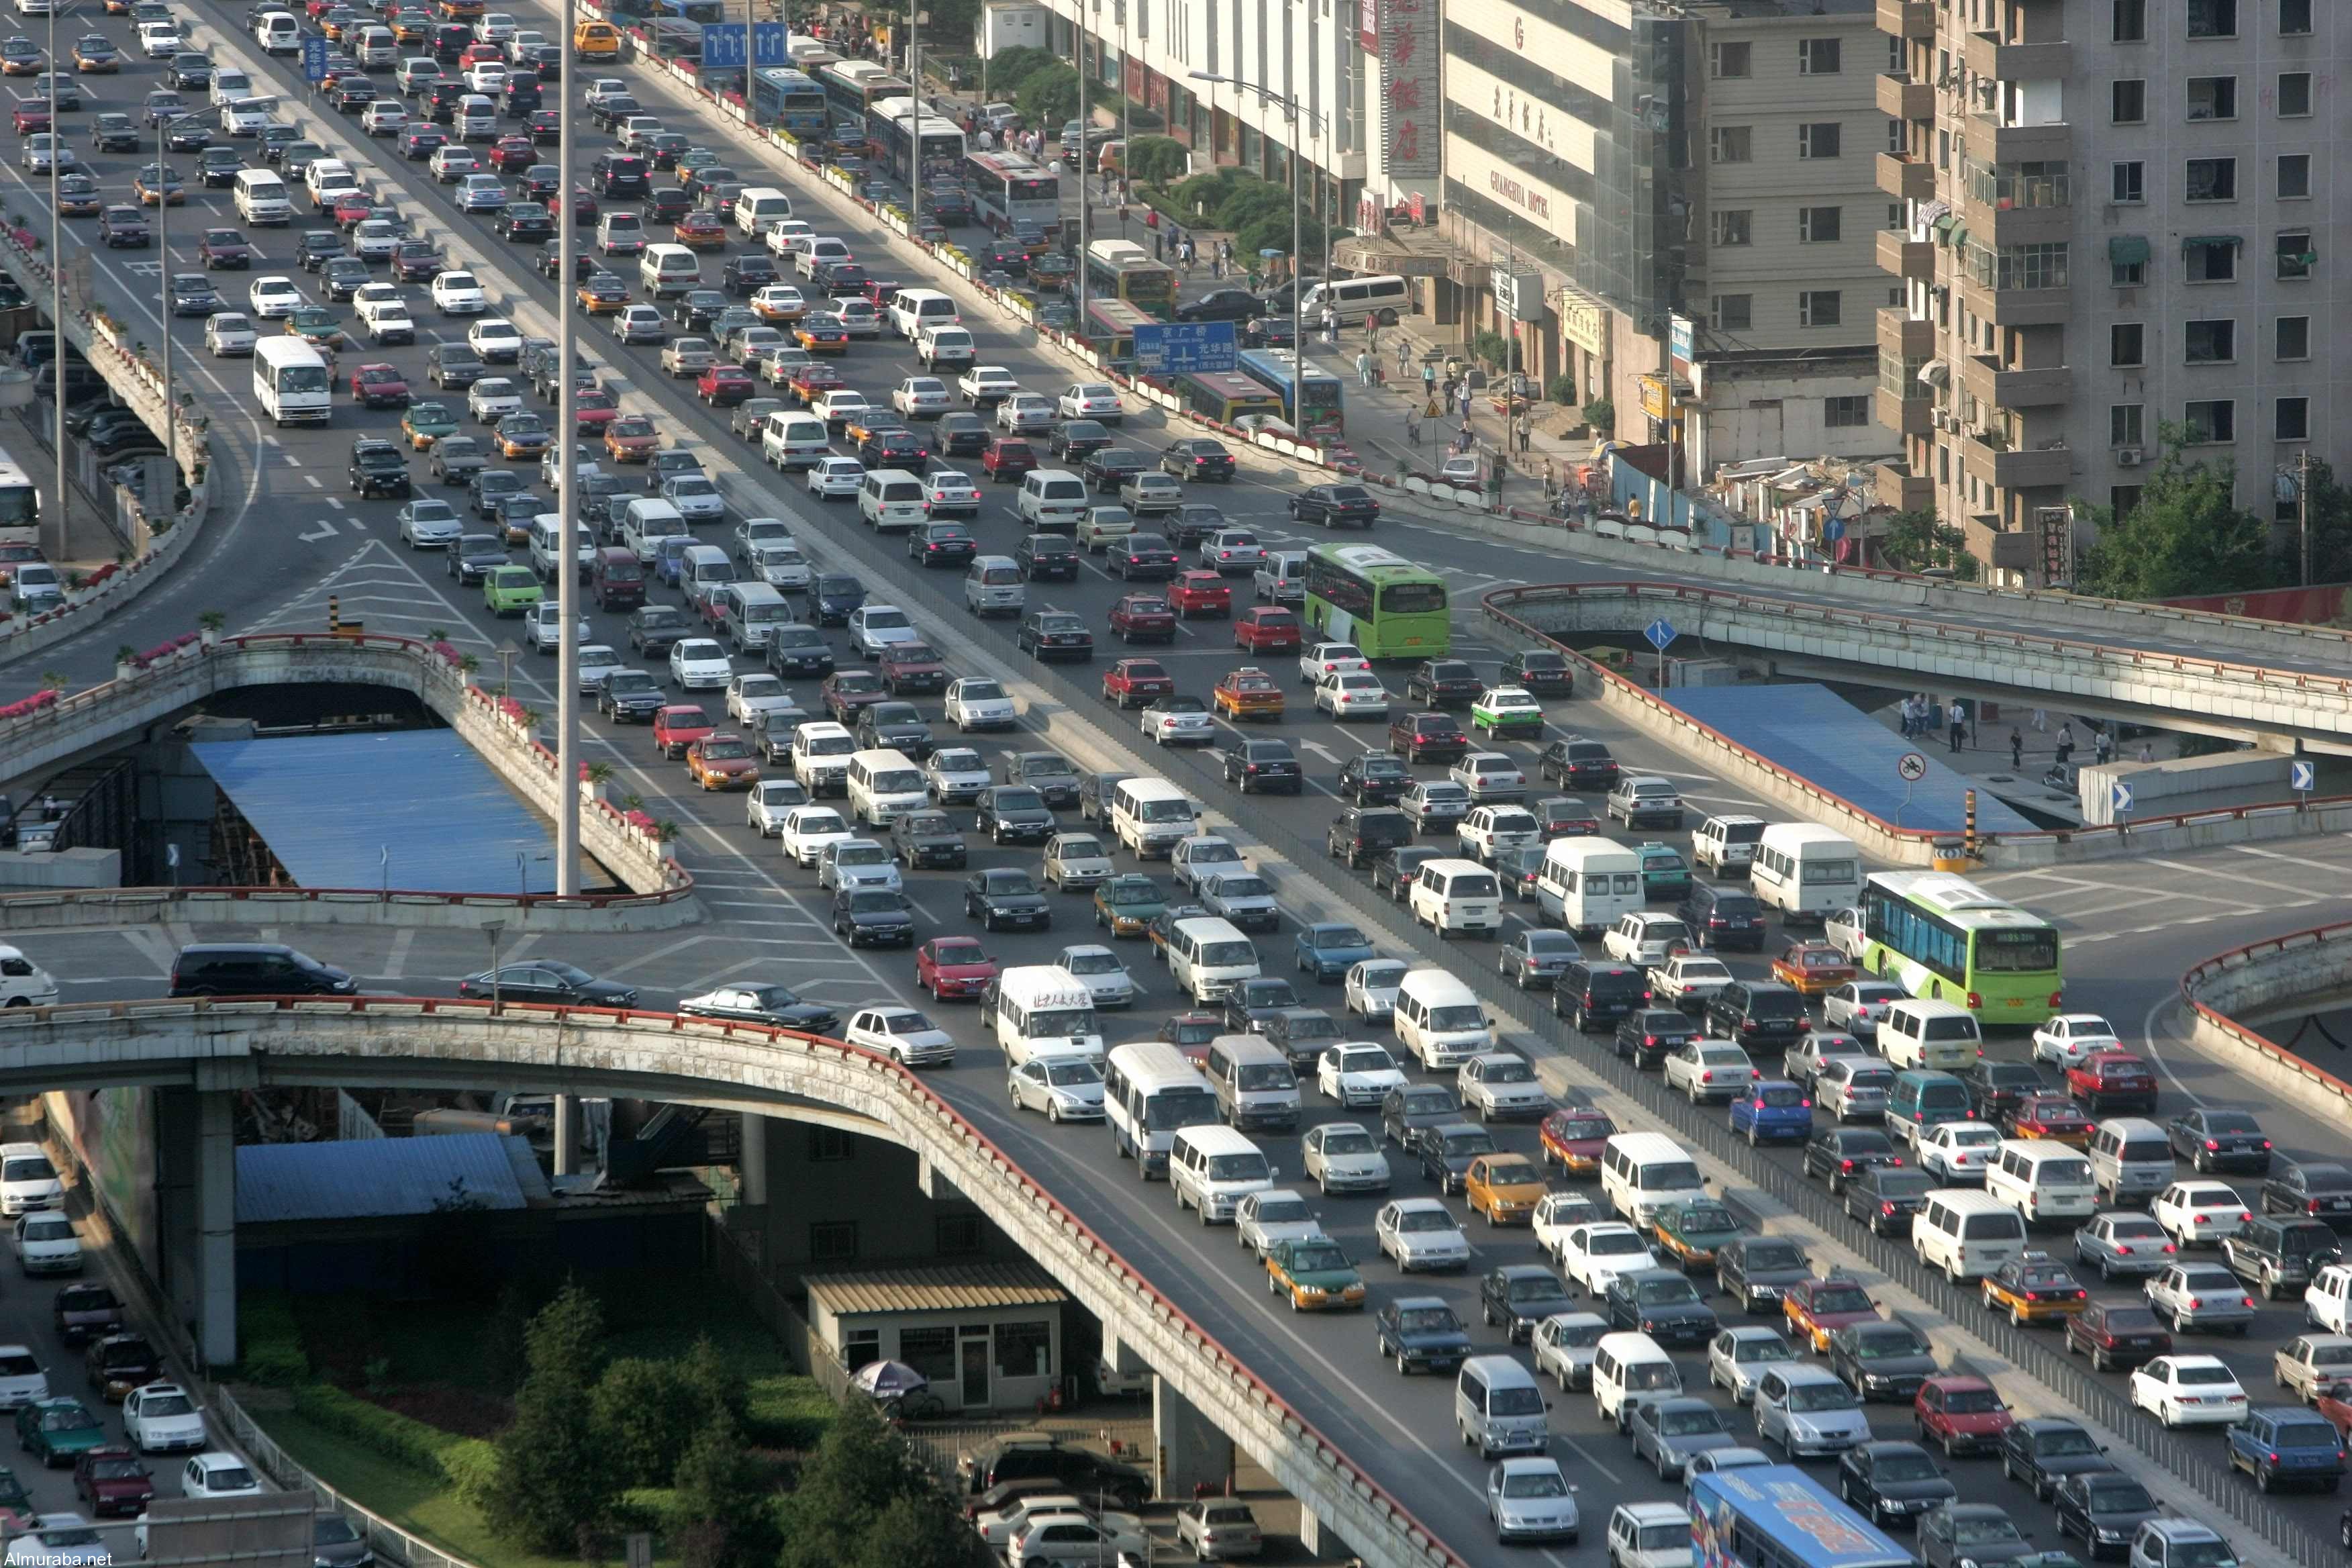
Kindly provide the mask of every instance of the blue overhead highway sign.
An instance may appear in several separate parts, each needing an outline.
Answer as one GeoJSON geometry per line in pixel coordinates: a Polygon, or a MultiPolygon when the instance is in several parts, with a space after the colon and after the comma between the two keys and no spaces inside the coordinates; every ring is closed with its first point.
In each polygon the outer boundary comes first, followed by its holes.
{"type": "Polygon", "coordinates": [[[744,68],[750,61],[746,23],[705,24],[701,32],[700,67],[704,68],[744,68]]]}
{"type": "Polygon", "coordinates": [[[1236,368],[1238,346],[1234,323],[1228,321],[1140,325],[1134,328],[1135,354],[1138,372],[1150,374],[1230,372],[1236,368]]]}
{"type": "Polygon", "coordinates": [[[753,65],[763,67],[790,67],[793,62],[789,48],[790,25],[784,22],[751,23],[751,49],[753,65]]]}
{"type": "Polygon", "coordinates": [[[327,74],[330,42],[324,36],[313,36],[303,38],[303,70],[307,81],[312,84],[322,82],[327,74]]]}

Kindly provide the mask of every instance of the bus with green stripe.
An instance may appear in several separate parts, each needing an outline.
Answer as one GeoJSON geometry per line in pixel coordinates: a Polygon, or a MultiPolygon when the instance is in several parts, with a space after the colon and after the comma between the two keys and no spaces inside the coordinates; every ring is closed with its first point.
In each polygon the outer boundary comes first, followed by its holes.
{"type": "Polygon", "coordinates": [[[1381,546],[1362,544],[1322,544],[1308,549],[1305,571],[1305,619],[1319,639],[1352,642],[1370,658],[1433,658],[1444,656],[1450,648],[1451,611],[1447,585],[1441,576],[1381,546]]]}
{"type": "Polygon", "coordinates": [[[1862,966],[1869,973],[1899,984],[1912,995],[1963,1005],[1987,1027],[2037,1026],[2063,1007],[2060,935],[2049,921],[1949,872],[1874,872],[1865,880],[1862,906],[1862,966]]]}

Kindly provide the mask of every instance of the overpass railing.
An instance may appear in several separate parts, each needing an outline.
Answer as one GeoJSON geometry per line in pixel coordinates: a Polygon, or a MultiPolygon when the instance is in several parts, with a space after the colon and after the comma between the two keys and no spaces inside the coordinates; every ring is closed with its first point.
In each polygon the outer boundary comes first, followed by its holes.
{"type": "Polygon", "coordinates": [[[2199,1037],[2211,1048],[2234,1054],[2258,1078],[2328,1120],[2340,1118],[2352,1109],[2352,1083],[2326,1071],[2240,1018],[2306,999],[2317,1000],[2352,986],[2352,921],[2305,930],[2224,952],[2189,969],[2180,980],[2180,996],[2194,1019],[2199,1037]]]}

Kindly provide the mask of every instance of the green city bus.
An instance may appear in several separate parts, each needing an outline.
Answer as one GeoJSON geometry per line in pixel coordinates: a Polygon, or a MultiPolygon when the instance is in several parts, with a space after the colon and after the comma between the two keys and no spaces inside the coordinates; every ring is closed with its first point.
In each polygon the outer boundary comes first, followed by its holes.
{"type": "Polygon", "coordinates": [[[1370,658],[1433,658],[1444,656],[1450,648],[1451,613],[1447,585],[1441,576],[1381,546],[1367,544],[1325,544],[1308,549],[1305,572],[1305,619],[1319,638],[1352,642],[1370,658]]]}
{"type": "Polygon", "coordinates": [[[1870,973],[1895,982],[1915,996],[1961,1003],[1986,1026],[2037,1026],[2063,1009],[2060,936],[2050,922],[1952,874],[1937,872],[1886,872],[1869,875],[1863,892],[1863,966],[1870,973]]]}

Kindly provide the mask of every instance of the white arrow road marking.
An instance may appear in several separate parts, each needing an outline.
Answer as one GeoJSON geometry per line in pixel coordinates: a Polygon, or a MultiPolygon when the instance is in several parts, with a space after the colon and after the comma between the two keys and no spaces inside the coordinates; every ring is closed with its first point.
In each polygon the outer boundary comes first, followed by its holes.
{"type": "Polygon", "coordinates": [[[333,536],[338,532],[334,522],[331,520],[321,518],[319,521],[319,525],[316,530],[298,535],[299,541],[306,542],[316,542],[333,536]]]}

